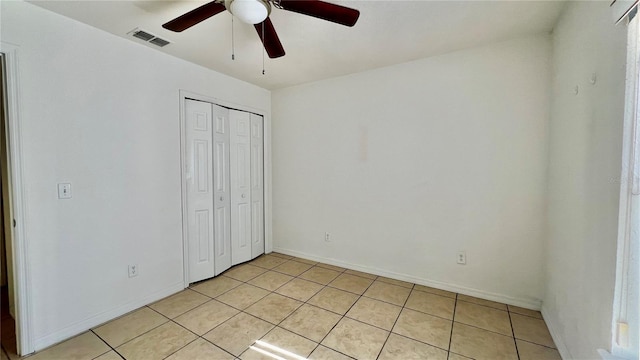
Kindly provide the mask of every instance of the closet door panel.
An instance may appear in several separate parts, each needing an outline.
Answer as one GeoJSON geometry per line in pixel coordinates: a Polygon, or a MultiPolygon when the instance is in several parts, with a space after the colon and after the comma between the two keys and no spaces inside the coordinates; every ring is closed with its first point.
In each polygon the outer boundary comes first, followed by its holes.
{"type": "Polygon", "coordinates": [[[251,117],[250,113],[233,110],[230,110],[229,116],[230,130],[230,152],[231,212],[231,241],[232,263],[233,265],[250,260],[252,255],[251,246],[252,227],[251,220],[251,159],[250,136],[251,117]]]}
{"type": "Polygon", "coordinates": [[[251,246],[252,250],[252,259],[264,253],[264,211],[263,168],[264,164],[263,155],[263,117],[255,114],[251,114],[251,137],[250,141],[251,153],[251,172],[250,176],[251,184],[251,204],[252,242],[251,246]]]}
{"type": "Polygon", "coordinates": [[[214,218],[212,182],[213,178],[212,157],[212,136],[211,121],[212,111],[211,104],[191,100],[187,100],[185,108],[186,112],[186,157],[187,163],[185,164],[187,200],[187,235],[189,267],[189,282],[195,282],[214,276],[214,218]]]}
{"type": "Polygon", "coordinates": [[[213,188],[214,194],[213,198],[214,214],[215,236],[215,275],[222,273],[230,267],[232,262],[231,241],[231,202],[230,179],[229,146],[230,139],[229,118],[229,110],[213,104],[213,122],[214,126],[213,133],[213,188]]]}

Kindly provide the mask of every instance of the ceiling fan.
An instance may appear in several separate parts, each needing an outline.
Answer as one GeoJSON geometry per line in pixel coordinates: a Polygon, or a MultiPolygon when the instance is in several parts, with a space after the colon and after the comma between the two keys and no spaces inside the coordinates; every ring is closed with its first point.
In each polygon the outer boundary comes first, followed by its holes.
{"type": "Polygon", "coordinates": [[[351,27],[354,26],[360,14],[358,10],[318,0],[215,0],[182,15],[162,25],[166,29],[176,32],[181,32],[217,14],[227,10],[243,22],[254,25],[267,53],[270,58],[278,58],[286,54],[272,23],[268,17],[273,7],[306,15],[351,27]]]}

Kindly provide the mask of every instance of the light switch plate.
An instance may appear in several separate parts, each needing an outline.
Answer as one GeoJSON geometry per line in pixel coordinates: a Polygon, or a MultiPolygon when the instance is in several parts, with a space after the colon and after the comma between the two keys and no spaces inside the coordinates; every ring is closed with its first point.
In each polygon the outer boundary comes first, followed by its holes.
{"type": "Polygon", "coordinates": [[[61,199],[68,199],[72,198],[71,188],[71,184],[69,183],[59,183],[58,186],[58,198],[61,199]]]}

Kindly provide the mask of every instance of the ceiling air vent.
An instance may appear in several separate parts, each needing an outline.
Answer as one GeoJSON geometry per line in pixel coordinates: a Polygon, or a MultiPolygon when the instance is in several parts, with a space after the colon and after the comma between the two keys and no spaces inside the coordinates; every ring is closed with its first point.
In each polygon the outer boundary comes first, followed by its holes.
{"type": "Polygon", "coordinates": [[[160,47],[163,47],[171,43],[170,42],[170,41],[157,37],[154,35],[146,31],[137,28],[127,33],[132,36],[160,47]]]}
{"type": "Polygon", "coordinates": [[[132,35],[137,38],[141,39],[145,41],[148,41],[154,38],[155,36],[151,34],[141,30],[136,30],[138,31],[134,31],[132,35]]]}
{"type": "Polygon", "coordinates": [[[149,42],[160,47],[163,47],[169,44],[170,44],[170,42],[166,40],[156,37],[152,39],[149,42]]]}

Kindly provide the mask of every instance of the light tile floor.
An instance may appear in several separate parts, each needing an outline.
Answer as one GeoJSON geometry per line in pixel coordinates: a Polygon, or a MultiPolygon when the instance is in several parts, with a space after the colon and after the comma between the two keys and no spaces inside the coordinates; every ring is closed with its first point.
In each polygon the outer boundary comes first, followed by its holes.
{"type": "MultiPolygon", "coordinates": [[[[30,360],[51,359],[147,360],[162,359],[240,359],[245,360],[272,359],[435,359],[448,360],[483,359],[558,360],[560,356],[539,312],[355,271],[280,254],[273,253],[232,268],[216,278],[198,283],[179,293],[139,309],[29,357],[30,360]]],[[[2,350],[2,359],[16,357],[2,350]]]]}

